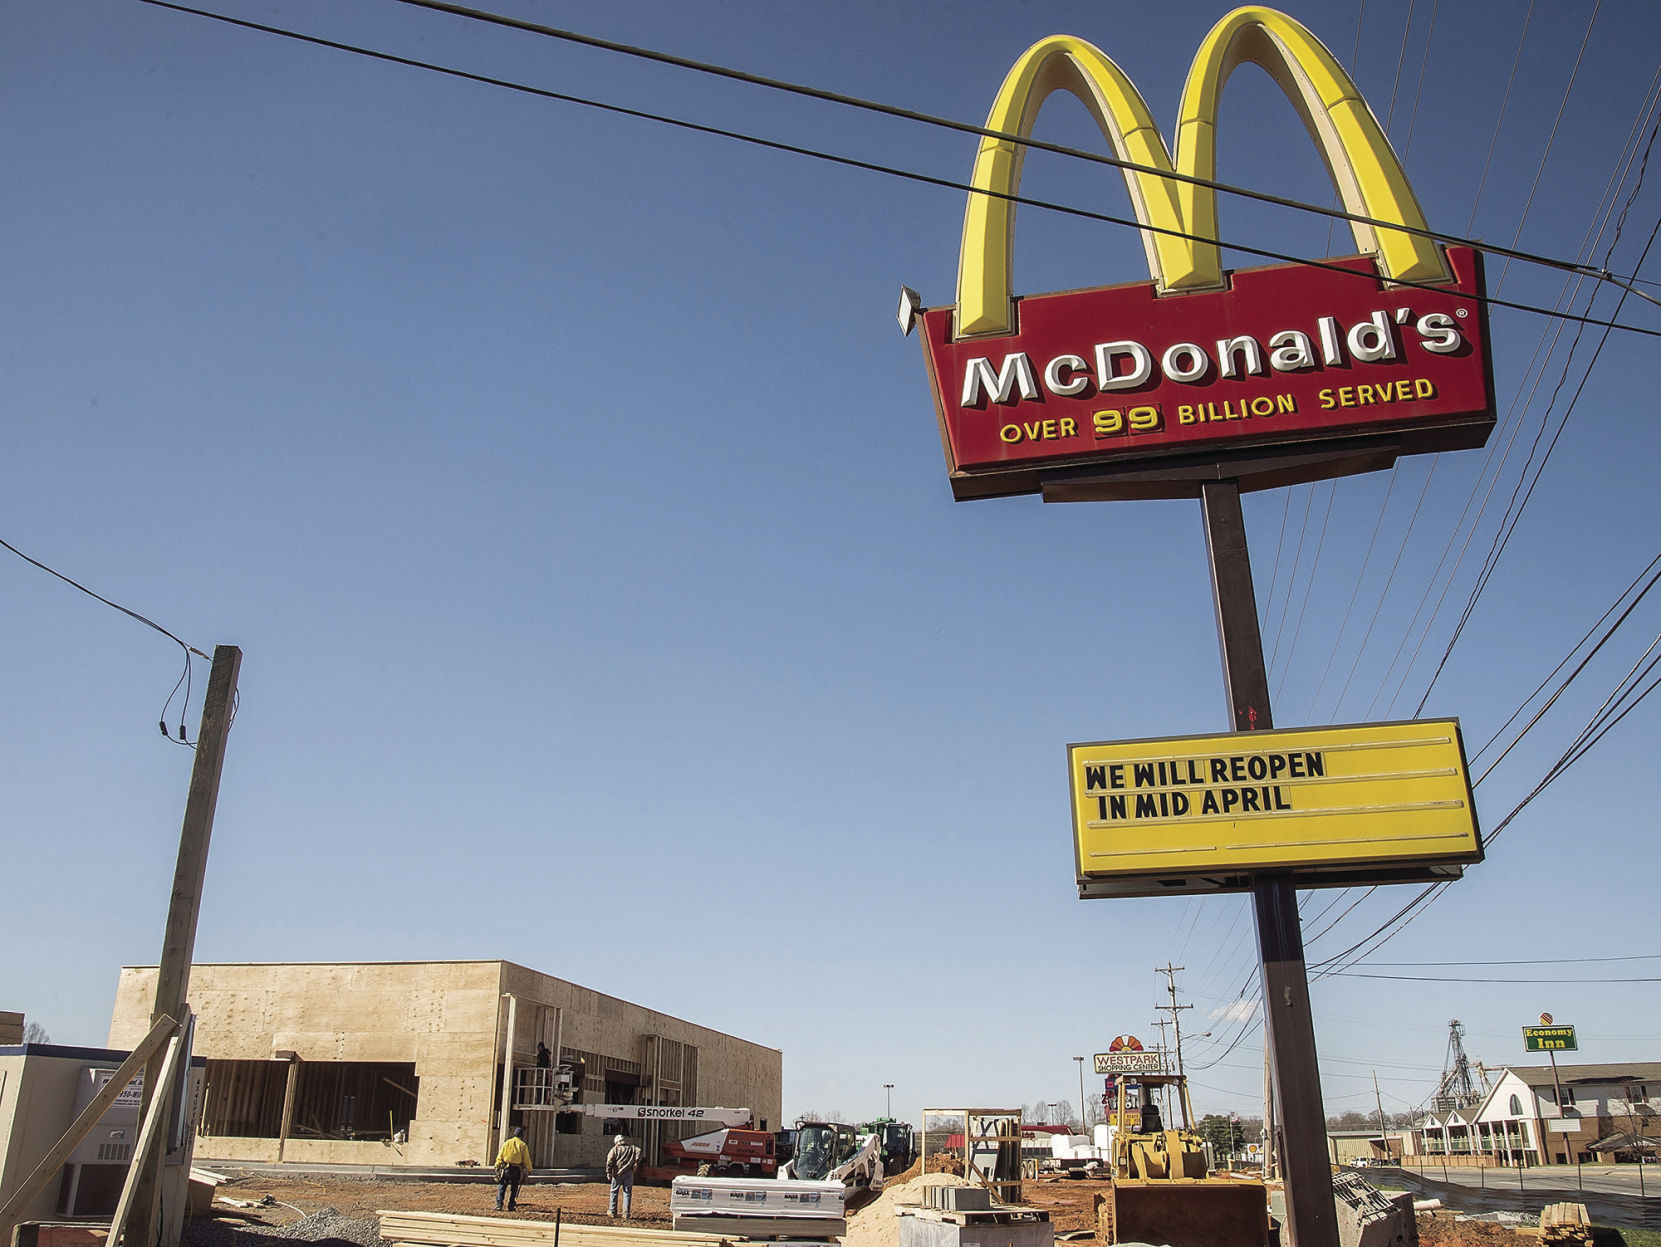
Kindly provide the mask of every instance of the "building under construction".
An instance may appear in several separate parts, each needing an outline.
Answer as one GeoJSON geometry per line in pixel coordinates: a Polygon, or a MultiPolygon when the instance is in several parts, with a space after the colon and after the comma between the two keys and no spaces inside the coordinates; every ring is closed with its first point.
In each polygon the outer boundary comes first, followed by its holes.
{"type": "MultiPolygon", "coordinates": [[[[501,960],[396,963],[195,965],[188,998],[197,1018],[193,1052],[207,1060],[196,1155],[222,1161],[430,1166],[492,1161],[500,1138],[504,1089],[511,1088],[508,1125],[523,1125],[536,1167],[599,1166],[609,1145],[605,1120],[583,1112],[583,1105],[702,1105],[750,1108],[760,1129],[776,1129],[781,1109],[782,1053],[501,960]],[[537,1067],[539,1043],[552,1063],[577,1069],[576,1103],[565,1109],[526,1089],[547,1085],[537,1067]]],[[[132,1047],[148,1029],[157,976],[156,967],[123,968],[108,1041],[112,1048],[132,1047]]],[[[703,1127],[654,1122],[645,1127],[642,1141],[651,1160],[663,1141],[703,1127]]]]}

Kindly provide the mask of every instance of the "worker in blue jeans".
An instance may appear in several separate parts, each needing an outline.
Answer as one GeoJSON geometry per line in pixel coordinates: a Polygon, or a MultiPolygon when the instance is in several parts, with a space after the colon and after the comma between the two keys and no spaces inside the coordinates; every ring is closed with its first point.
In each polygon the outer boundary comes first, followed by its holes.
{"type": "Polygon", "coordinates": [[[614,1218],[618,1216],[618,1199],[620,1191],[622,1198],[622,1218],[629,1219],[632,1202],[632,1189],[636,1172],[641,1156],[640,1149],[628,1141],[624,1135],[619,1134],[614,1137],[614,1145],[606,1157],[605,1170],[609,1182],[608,1215],[614,1218]]]}
{"type": "Polygon", "coordinates": [[[523,1127],[513,1127],[510,1137],[503,1142],[494,1164],[499,1178],[495,1206],[498,1211],[503,1209],[504,1195],[507,1200],[507,1210],[515,1210],[519,1190],[522,1180],[529,1172],[531,1165],[529,1150],[523,1139],[523,1127]]]}

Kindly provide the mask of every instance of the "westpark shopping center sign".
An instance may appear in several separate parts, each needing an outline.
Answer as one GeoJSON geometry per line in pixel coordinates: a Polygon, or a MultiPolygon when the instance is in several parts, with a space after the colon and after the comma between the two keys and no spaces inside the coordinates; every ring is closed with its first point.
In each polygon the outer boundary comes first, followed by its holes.
{"type": "Polygon", "coordinates": [[[1087,41],[1060,35],[1035,44],[1011,68],[987,121],[975,166],[960,250],[957,305],[923,310],[902,298],[902,323],[919,323],[954,495],[961,498],[1062,491],[1094,471],[1092,497],[1193,496],[1196,478],[1227,475],[1254,489],[1385,466],[1400,454],[1481,446],[1493,426],[1491,369],[1480,252],[1432,242],[1413,191],[1372,112],[1328,50],[1296,21],[1270,9],[1246,8],[1226,16],[1200,46],[1184,91],[1174,161],[1138,90],[1112,61],[1087,41]],[[1359,256],[1229,272],[1221,269],[1214,180],[1216,111],[1229,73],[1246,60],[1262,65],[1285,90],[1332,169],[1352,225],[1359,256]],[[1152,281],[1012,298],[1013,215],[1027,138],[1043,101],[1059,89],[1083,101],[1120,160],[1144,239],[1152,281]]]}

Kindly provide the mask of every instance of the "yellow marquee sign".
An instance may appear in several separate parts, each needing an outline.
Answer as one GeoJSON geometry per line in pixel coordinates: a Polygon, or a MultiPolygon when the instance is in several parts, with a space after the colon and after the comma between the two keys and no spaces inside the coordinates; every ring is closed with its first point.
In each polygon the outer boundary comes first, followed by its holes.
{"type": "Polygon", "coordinates": [[[1433,720],[1071,745],[1068,754],[1077,873],[1081,896],[1165,895],[1173,892],[1246,890],[1252,873],[1291,872],[1300,886],[1454,878],[1483,857],[1458,720],[1433,720]]]}

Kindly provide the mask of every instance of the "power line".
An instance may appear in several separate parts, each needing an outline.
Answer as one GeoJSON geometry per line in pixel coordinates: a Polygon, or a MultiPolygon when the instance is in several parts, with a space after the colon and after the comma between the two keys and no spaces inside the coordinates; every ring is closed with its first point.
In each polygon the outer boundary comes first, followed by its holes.
{"type": "MultiPolygon", "coordinates": [[[[1530,453],[1482,569],[1415,714],[1421,712],[1430,695],[1511,537],[1578,402],[1608,340],[1607,331],[1599,340],[1526,491],[1518,503],[1517,496],[1528,474],[1528,463],[1533,461],[1533,447],[1530,453]]],[[[1650,155],[1661,127],[1659,114],[1645,148],[1636,181],[1616,223],[1615,234],[1605,255],[1606,263],[1619,242],[1627,214],[1642,187],[1650,155]]],[[[1535,445],[1543,434],[1558,392],[1566,382],[1581,330],[1577,330],[1558,382],[1549,401],[1535,445]]],[[[1659,217],[1640,255],[1636,268],[1641,268],[1661,229],[1659,217]]],[[[1624,293],[1617,302],[1614,315],[1618,315],[1625,300],[1624,293]]]]}
{"type": "Polygon", "coordinates": [[[1403,160],[1410,153],[1424,80],[1439,7],[1439,0],[1433,3],[1429,26],[1426,37],[1410,116],[1407,135],[1403,148],[1403,160]]]}
{"type": "Polygon", "coordinates": [[[1531,984],[1540,983],[1563,984],[1601,984],[1661,982],[1661,977],[1589,978],[1585,977],[1567,978],[1548,978],[1532,977],[1510,978],[1489,977],[1393,975],[1364,973],[1349,969],[1340,969],[1330,972],[1337,976],[1400,981],[1478,983],[1495,984],[1531,984]]]}
{"type": "Polygon", "coordinates": [[[1661,954],[1635,954],[1615,956],[1500,960],[1475,960],[1420,962],[1364,962],[1367,968],[1383,967],[1392,968],[1439,968],[1465,966],[1556,965],[1602,963],[1642,960],[1661,960],[1661,954]]]}
{"type": "MultiPolygon", "coordinates": [[[[1596,0],[1588,25],[1568,82],[1565,87],[1562,99],[1526,201],[1523,208],[1513,240],[1513,246],[1519,241],[1531,206],[1556,136],[1583,59],[1602,1],[1596,0]]],[[[1501,271],[1496,291],[1503,286],[1509,267],[1509,258],[1501,271]]]]}
{"type": "MultiPolygon", "coordinates": [[[[1520,522],[1521,517],[1569,420],[1572,416],[1608,337],[1607,332],[1600,340],[1579,381],[1561,420],[1528,486],[1514,512],[1508,512],[1507,521],[1502,521],[1502,530],[1496,537],[1496,542],[1441,660],[1419,704],[1416,715],[1422,710],[1457,641],[1461,635],[1483,591],[1491,579],[1493,571],[1520,522]]],[[[1661,229],[1661,218],[1659,218],[1644,251],[1645,257],[1661,229]]],[[[1565,378],[1559,380],[1560,387],[1565,379],[1569,363],[1565,362],[1565,378]]],[[[1549,419],[1550,405],[1545,418],[1549,419]]],[[[1661,120],[1657,127],[1661,130],[1661,120]]],[[[1618,315],[1619,303],[1615,311],[1618,315]]]]}
{"type": "MultiPolygon", "coordinates": [[[[750,134],[472,72],[163,0],[142,0],[146,4],[308,44],[606,112],[955,191],[984,195],[1011,203],[1191,241],[1212,243],[1238,253],[1375,280],[1374,276],[1349,267],[1011,193],[980,189],[970,184],[750,134]]],[[[396,0],[401,3],[438,10],[723,76],[899,117],[1083,159],[1137,173],[1175,180],[1283,206],[1462,246],[1603,280],[1661,306],[1661,301],[1631,288],[1626,277],[1576,264],[1357,214],[1338,212],[1315,205],[1036,140],[716,66],[429,0],[396,0]]],[[[1392,277],[1391,287],[1434,291],[1473,304],[1498,307],[1660,338],[1661,330],[1598,320],[1486,295],[1463,292],[1433,283],[1392,277]]]]}
{"type": "Polygon", "coordinates": [[[1,538],[0,545],[33,566],[48,573],[83,593],[158,632],[181,647],[183,654],[183,671],[162,707],[159,725],[161,733],[169,742],[194,749],[195,745],[188,741],[182,717],[189,705],[193,675],[191,659],[193,655],[207,660],[209,656],[150,619],[122,605],[104,597],[75,580],[23,552],[1,538]],[[182,685],[185,690],[184,701],[181,705],[177,740],[168,727],[168,713],[182,685]]]}
{"type": "Polygon", "coordinates": [[[160,633],[179,646],[187,653],[206,659],[211,657],[199,649],[185,642],[170,631],[146,617],[118,603],[106,598],[53,568],[26,554],[5,540],[0,539],[0,546],[32,565],[48,573],[85,594],[160,633]]]}
{"type": "Polygon", "coordinates": [[[1465,232],[1469,234],[1473,229],[1486,181],[1508,106],[1535,5],[1535,0],[1530,1],[1518,42],[1517,49],[1495,125],[1495,129],[1483,167],[1470,216],[1465,232]]]}
{"type": "MultiPolygon", "coordinates": [[[[1661,578],[1661,570],[1643,588],[1614,623],[1608,628],[1582,660],[1574,668],[1533,717],[1494,760],[1474,783],[1479,783],[1495,770],[1507,755],[1538,723],[1627,619],[1661,578]]],[[[1521,711],[1544,687],[1543,681],[1499,730],[1474,756],[1479,757],[1490,748],[1521,711]]],[[[1582,638],[1546,680],[1556,675],[1591,634],[1582,638]]],[[[1630,587],[1617,599],[1616,606],[1631,591],[1630,587]]],[[[1650,567],[1661,561],[1660,554],[1651,562],[1650,567]]],[[[1616,607],[1611,606],[1610,610],[1605,612],[1604,620],[1616,607]]]]}
{"type": "MultiPolygon", "coordinates": [[[[1148,174],[1353,223],[1382,226],[1449,244],[1470,246],[1512,259],[1581,271],[1584,266],[1424,229],[1405,228],[1393,222],[1312,204],[1188,174],[1141,165],[1118,157],[1038,140],[885,103],[732,68],[452,3],[448,0],[396,0],[408,6],[457,16],[683,69],[966,134],[995,139],[1137,173],[1148,174]]],[[[161,0],[145,1],[190,12],[201,12],[161,0]]],[[[1408,33],[1404,28],[1403,51],[1408,33]]]]}

